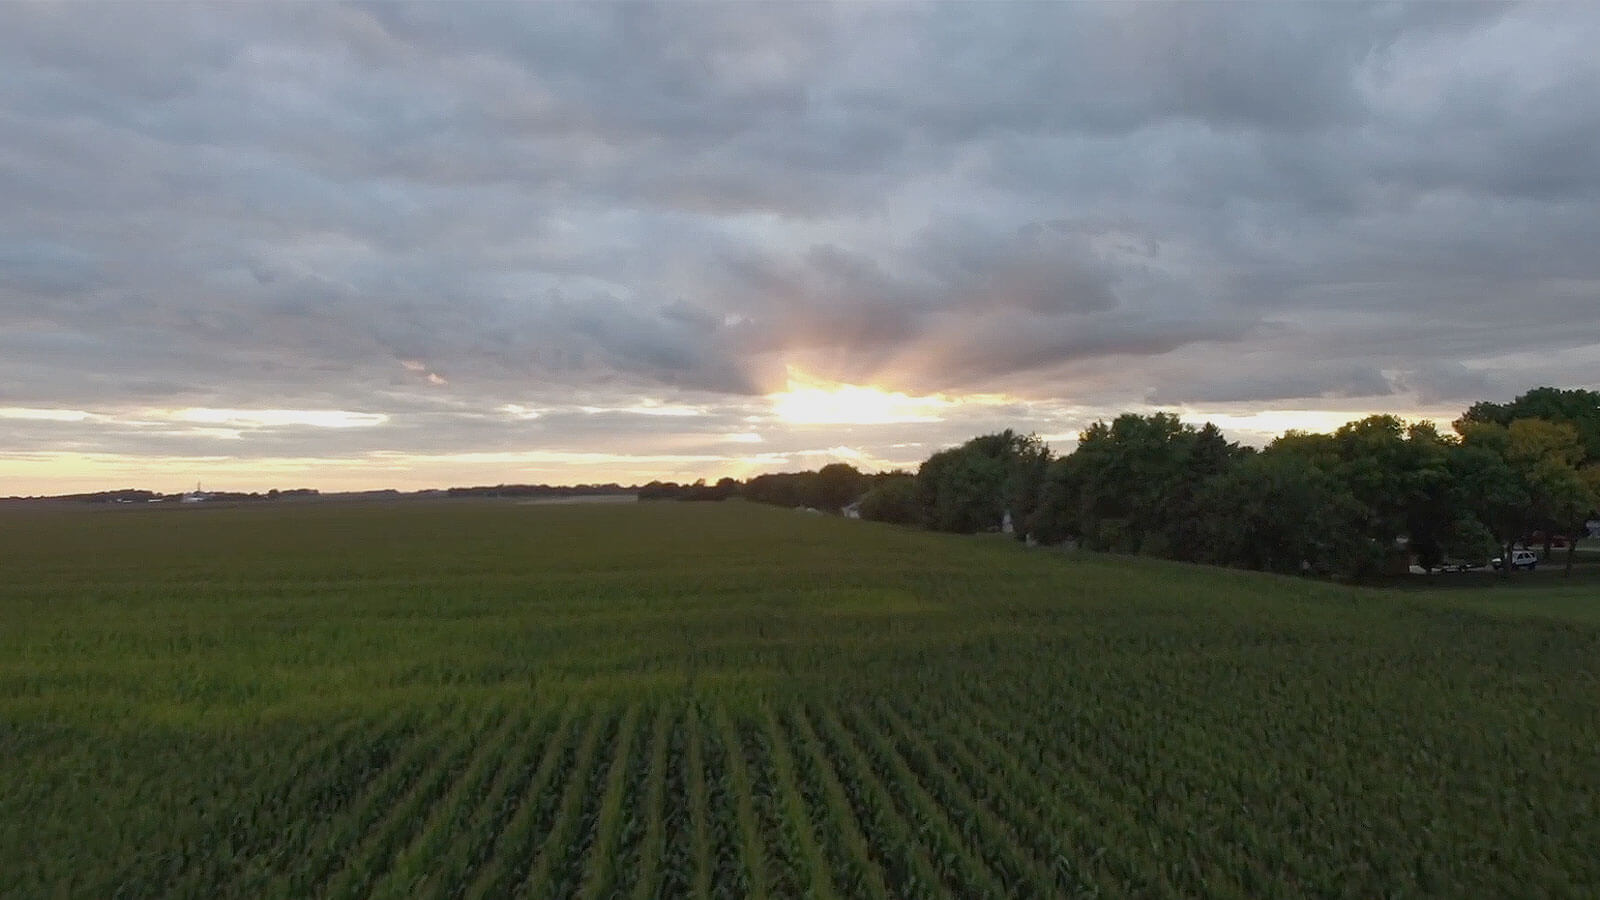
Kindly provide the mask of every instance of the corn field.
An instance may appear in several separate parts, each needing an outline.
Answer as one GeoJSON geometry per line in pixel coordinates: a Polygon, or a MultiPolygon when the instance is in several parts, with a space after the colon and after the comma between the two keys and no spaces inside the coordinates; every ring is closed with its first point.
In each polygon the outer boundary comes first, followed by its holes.
{"type": "Polygon", "coordinates": [[[473,502],[419,506],[7,513],[1,522],[16,546],[0,588],[0,894],[11,897],[867,897],[1207,897],[1594,896],[1600,888],[1600,623],[1566,613],[1571,598],[1527,595],[1525,615],[1484,614],[1445,597],[1385,593],[1148,561],[1029,551],[998,539],[946,537],[749,506],[529,507],[473,502]]]}

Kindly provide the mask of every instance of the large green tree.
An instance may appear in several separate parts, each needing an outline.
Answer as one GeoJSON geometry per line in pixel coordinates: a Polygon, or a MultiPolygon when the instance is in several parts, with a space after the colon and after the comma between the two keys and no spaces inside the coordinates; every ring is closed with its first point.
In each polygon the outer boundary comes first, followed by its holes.
{"type": "Polygon", "coordinates": [[[831,463],[820,468],[812,482],[808,505],[821,510],[836,513],[867,491],[869,478],[850,465],[842,463],[831,463]]]}
{"type": "Polygon", "coordinates": [[[1244,459],[1229,471],[1208,481],[1201,497],[1207,515],[1200,520],[1206,533],[1202,561],[1286,574],[1305,572],[1356,578],[1373,572],[1381,562],[1383,549],[1360,532],[1370,513],[1338,480],[1304,454],[1270,450],[1244,459]]]}
{"type": "Polygon", "coordinates": [[[863,519],[899,524],[916,524],[919,520],[918,496],[915,477],[908,473],[896,472],[874,477],[870,488],[860,501],[860,514],[863,519]]]}
{"type": "MultiPolygon", "coordinates": [[[[1467,534],[1475,522],[1496,550],[1504,557],[1528,528],[1530,500],[1527,488],[1507,459],[1509,435],[1502,425],[1458,423],[1462,441],[1449,453],[1448,465],[1462,523],[1457,532],[1467,534]]],[[[1469,557],[1475,563],[1488,554],[1480,552],[1469,557]]],[[[1504,570],[1509,577],[1510,570],[1507,566],[1504,570]]]]}
{"type": "MultiPolygon", "coordinates": [[[[1531,522],[1542,536],[1544,557],[1550,556],[1553,535],[1559,531],[1567,534],[1570,546],[1594,507],[1594,499],[1583,473],[1585,452],[1578,430],[1572,423],[1532,418],[1514,420],[1508,427],[1509,440],[1508,458],[1528,486],[1531,522]]],[[[1570,574],[1571,554],[1569,550],[1567,570],[1570,574]]]]}
{"type": "Polygon", "coordinates": [[[1099,421],[1081,433],[1076,451],[1048,471],[1036,526],[1041,533],[1054,538],[1075,537],[1090,549],[1167,556],[1184,559],[1197,558],[1199,537],[1190,523],[1203,512],[1197,503],[1202,485],[1210,478],[1226,470],[1240,454],[1239,447],[1226,441],[1213,424],[1196,429],[1167,412],[1150,415],[1125,414],[1108,423],[1099,421]]]}
{"type": "Polygon", "coordinates": [[[1457,423],[1471,422],[1509,425],[1518,419],[1540,419],[1550,422],[1569,424],[1574,428],[1583,449],[1583,459],[1590,463],[1600,462],[1600,391],[1539,387],[1526,392],[1509,403],[1501,404],[1482,402],[1472,405],[1457,423]]]}
{"type": "MultiPolygon", "coordinates": [[[[1548,542],[1554,530],[1564,532],[1569,539],[1565,571],[1570,575],[1578,538],[1586,533],[1585,523],[1600,506],[1600,391],[1538,387],[1505,404],[1482,402],[1471,406],[1457,423],[1458,427],[1474,424],[1496,424],[1508,427],[1520,420],[1535,419],[1572,426],[1583,452],[1577,463],[1579,480],[1588,496],[1587,509],[1568,508],[1569,519],[1545,529],[1546,544],[1545,555],[1550,553],[1548,542]]],[[[1557,480],[1567,480],[1563,474],[1557,480]]]]}
{"type": "MultiPolygon", "coordinates": [[[[1457,423],[1471,466],[1468,475],[1478,517],[1493,533],[1504,558],[1531,533],[1539,530],[1547,536],[1557,529],[1568,530],[1580,525],[1594,505],[1594,498],[1583,462],[1585,449],[1573,425],[1537,419],[1515,419],[1508,425],[1465,418],[1457,423]]],[[[1512,567],[1503,565],[1502,572],[1509,577],[1512,567]]]]}
{"type": "Polygon", "coordinates": [[[969,533],[999,527],[1009,513],[1020,539],[1026,535],[1025,523],[1031,519],[1050,460],[1049,449],[1035,436],[1008,431],[977,437],[960,446],[940,451],[923,463],[915,479],[922,523],[935,530],[969,533]]]}
{"type": "Polygon", "coordinates": [[[1330,476],[1355,503],[1361,514],[1347,524],[1372,546],[1376,554],[1398,564],[1405,560],[1397,555],[1396,539],[1403,539],[1422,565],[1431,567],[1441,560],[1447,547],[1458,543],[1454,530],[1464,526],[1457,510],[1447,462],[1453,441],[1443,437],[1429,424],[1409,424],[1392,415],[1375,415],[1348,423],[1328,436],[1290,432],[1270,446],[1271,453],[1296,456],[1330,476]]]}

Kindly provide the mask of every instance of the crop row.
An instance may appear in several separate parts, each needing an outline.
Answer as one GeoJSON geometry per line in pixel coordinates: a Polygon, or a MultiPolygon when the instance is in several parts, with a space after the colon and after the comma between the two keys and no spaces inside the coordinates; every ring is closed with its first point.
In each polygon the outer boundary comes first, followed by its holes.
{"type": "MultiPolygon", "coordinates": [[[[535,709],[465,706],[430,716],[351,721],[257,756],[256,778],[213,779],[224,788],[129,861],[90,892],[106,896],[546,898],[765,897],[829,898],[1251,896],[1305,894],[1398,878],[1420,894],[1445,876],[1427,861],[1382,852],[1349,820],[1379,807],[1357,807],[1359,783],[1333,770],[1310,780],[1283,759],[1217,736],[1202,710],[1179,711],[1147,683],[1142,700],[1167,711],[1161,721],[1120,700],[971,683],[935,692],[734,707],[668,703],[535,709]]],[[[189,799],[200,789],[184,782],[163,802],[159,786],[143,785],[157,811],[189,799]]],[[[1388,759],[1368,777],[1403,778],[1405,765],[1388,759]]],[[[1397,828],[1410,810],[1390,804],[1397,828]]]]}

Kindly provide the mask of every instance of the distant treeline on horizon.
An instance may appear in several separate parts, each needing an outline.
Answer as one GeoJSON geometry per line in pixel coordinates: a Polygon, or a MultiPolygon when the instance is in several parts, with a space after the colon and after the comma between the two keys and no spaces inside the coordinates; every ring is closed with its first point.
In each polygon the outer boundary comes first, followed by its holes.
{"type": "MultiPolygon", "coordinates": [[[[932,454],[916,470],[868,474],[841,462],[816,470],[684,484],[657,480],[641,486],[508,484],[415,492],[377,491],[332,495],[521,498],[634,495],[640,500],[719,501],[734,498],[960,533],[1007,529],[1022,540],[1255,569],[1359,578],[1404,567],[1411,559],[1428,568],[1446,562],[1480,563],[1519,544],[1542,543],[1547,555],[1558,537],[1583,535],[1600,505],[1600,392],[1540,387],[1505,404],[1475,403],[1443,435],[1429,422],[1408,423],[1393,415],[1371,415],[1328,433],[1286,432],[1260,451],[1228,441],[1215,425],[1189,426],[1170,413],[1125,414],[1084,429],[1073,452],[1058,456],[1040,438],[1007,429],[932,454]]],[[[189,499],[257,501],[320,496],[313,488],[245,494],[166,495],[130,489],[48,499],[124,503],[189,499]]]]}
{"type": "Polygon", "coordinates": [[[410,492],[388,489],[324,493],[314,488],[276,489],[263,492],[201,491],[176,493],[163,493],[133,488],[61,495],[4,498],[10,500],[39,500],[102,503],[163,502],[191,498],[212,501],[269,501],[285,499],[360,497],[481,497],[526,498],[589,496],[638,494],[642,488],[611,483],[570,485],[514,484],[426,489],[410,492]]]}
{"type": "Polygon", "coordinates": [[[274,489],[264,492],[204,491],[165,493],[133,488],[58,495],[23,496],[9,496],[4,500],[53,501],[95,503],[133,503],[179,501],[186,497],[195,498],[202,497],[211,501],[245,502],[316,497],[321,496],[321,491],[312,488],[274,489]]]}

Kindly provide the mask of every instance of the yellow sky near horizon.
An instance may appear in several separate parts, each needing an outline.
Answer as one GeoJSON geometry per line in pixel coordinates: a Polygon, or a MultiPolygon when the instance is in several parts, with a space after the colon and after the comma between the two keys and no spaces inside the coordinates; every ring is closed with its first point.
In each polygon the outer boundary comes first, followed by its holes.
{"type": "MultiPolygon", "coordinates": [[[[308,487],[330,492],[390,488],[406,490],[503,483],[644,483],[655,479],[685,481],[819,467],[830,462],[847,462],[865,470],[912,468],[937,449],[1004,427],[1040,433],[1059,453],[1070,452],[1078,431],[1094,420],[1119,414],[997,394],[910,394],[868,385],[844,384],[792,371],[786,386],[757,402],[735,431],[704,433],[693,429],[711,413],[693,405],[648,400],[617,408],[575,407],[582,415],[613,414],[651,419],[651,427],[620,442],[608,437],[552,445],[448,452],[396,449],[369,449],[283,454],[252,452],[255,439],[295,432],[313,449],[317,433],[345,432],[378,435],[404,416],[389,413],[331,410],[182,408],[97,411],[32,407],[0,408],[0,420],[193,438],[201,452],[124,453],[49,446],[23,451],[0,451],[0,496],[36,496],[134,487],[170,492],[190,489],[198,482],[214,490],[255,491],[308,487]]],[[[1180,408],[1172,410],[1194,425],[1212,421],[1233,439],[1260,446],[1285,430],[1327,431],[1376,411],[1359,409],[1226,409],[1180,408]]],[[[542,410],[503,406],[499,415],[525,422],[541,418],[542,410]]],[[[1418,410],[1402,417],[1447,422],[1454,414],[1418,410]]]]}

